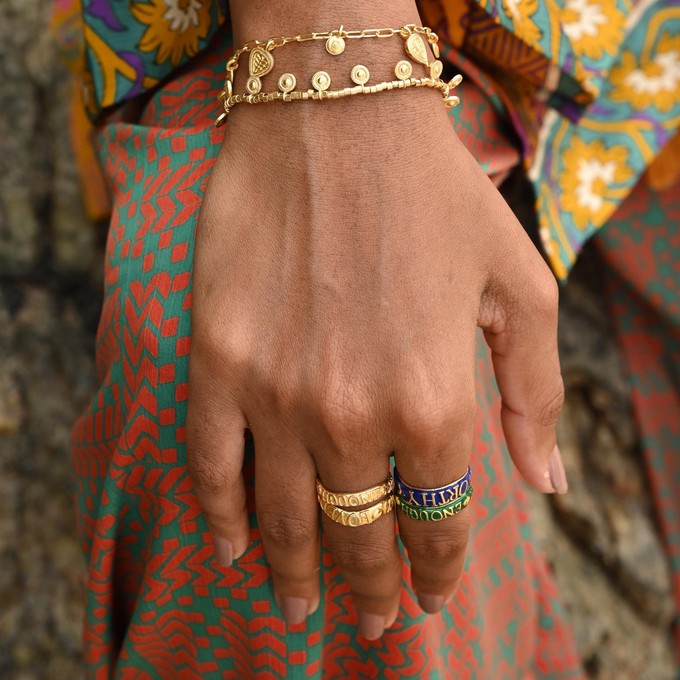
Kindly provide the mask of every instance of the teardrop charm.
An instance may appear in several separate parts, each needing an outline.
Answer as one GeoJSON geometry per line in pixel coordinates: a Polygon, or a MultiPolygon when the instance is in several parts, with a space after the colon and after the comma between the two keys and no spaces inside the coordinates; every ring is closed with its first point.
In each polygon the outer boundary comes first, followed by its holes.
{"type": "Polygon", "coordinates": [[[416,33],[412,33],[407,39],[405,43],[405,49],[407,53],[413,60],[426,66],[428,65],[428,58],[426,48],[422,36],[416,33]]]}
{"type": "Polygon", "coordinates": [[[271,53],[257,46],[250,54],[249,63],[250,76],[261,78],[272,70],[274,65],[274,59],[271,53]]]}

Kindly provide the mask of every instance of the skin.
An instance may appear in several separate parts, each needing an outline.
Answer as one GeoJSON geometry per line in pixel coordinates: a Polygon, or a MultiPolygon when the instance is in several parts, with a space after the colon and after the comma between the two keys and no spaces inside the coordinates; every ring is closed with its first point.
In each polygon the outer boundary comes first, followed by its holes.
{"type": "MultiPolygon", "coordinates": [[[[437,92],[423,89],[355,97],[331,102],[237,106],[230,116],[225,140],[207,189],[196,239],[187,445],[191,472],[223,566],[242,555],[250,543],[242,472],[244,429],[251,429],[255,444],[257,517],[277,599],[288,623],[300,623],[319,603],[320,525],[314,484],[317,476],[333,491],[357,491],[384,481],[392,452],[404,480],[423,488],[445,485],[465,472],[474,445],[476,328],[480,326],[490,347],[502,401],[502,424],[512,459],[527,481],[542,492],[554,492],[560,466],[554,427],[564,398],[556,345],[558,292],[555,280],[503,199],[458,139],[437,92]]],[[[402,568],[392,514],[367,527],[345,528],[321,516],[321,525],[330,550],[351,589],[359,617],[359,634],[373,640],[397,618],[402,568]]],[[[315,2],[234,0],[231,7],[236,45],[253,38],[326,29],[344,23],[346,29],[420,23],[414,3],[404,0],[315,2]]],[[[440,523],[421,523],[396,512],[400,533],[409,553],[413,586],[425,612],[439,611],[452,595],[462,571],[470,514],[465,511],[440,523]]],[[[379,62],[375,41],[362,40],[331,63],[321,44],[315,52],[276,50],[277,65],[307,77],[319,67],[379,62]]],[[[402,52],[397,40],[384,42],[385,71],[374,80],[386,78],[402,52]]]]}

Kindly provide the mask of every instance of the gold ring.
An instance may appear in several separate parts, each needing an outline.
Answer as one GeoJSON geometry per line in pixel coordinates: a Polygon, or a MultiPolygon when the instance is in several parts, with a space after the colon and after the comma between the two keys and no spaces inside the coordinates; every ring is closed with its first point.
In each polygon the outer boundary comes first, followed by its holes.
{"type": "Polygon", "coordinates": [[[373,523],[381,517],[390,513],[394,508],[394,495],[389,495],[366,509],[353,511],[345,510],[334,505],[326,502],[322,498],[318,498],[319,504],[324,512],[331,520],[344,526],[353,527],[368,525],[373,523]]]}
{"type": "Polygon", "coordinates": [[[339,493],[333,492],[324,487],[317,477],[316,488],[318,498],[329,505],[352,508],[370,504],[390,494],[394,491],[394,479],[392,473],[390,472],[385,482],[365,490],[357,492],[343,493],[339,493]]]}

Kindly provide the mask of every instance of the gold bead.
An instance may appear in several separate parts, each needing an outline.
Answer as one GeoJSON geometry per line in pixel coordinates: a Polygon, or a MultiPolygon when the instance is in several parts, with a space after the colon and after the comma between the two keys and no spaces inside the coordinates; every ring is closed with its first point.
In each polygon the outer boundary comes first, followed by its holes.
{"type": "Polygon", "coordinates": [[[433,42],[431,45],[431,48],[434,55],[437,60],[440,56],[440,50],[437,42],[433,42]]]}
{"type": "Polygon", "coordinates": [[[364,66],[359,64],[359,65],[354,66],[351,72],[351,80],[355,83],[359,85],[363,85],[369,80],[370,76],[369,70],[364,66]]]}
{"type": "Polygon", "coordinates": [[[327,72],[323,71],[317,71],[312,78],[312,86],[318,91],[323,91],[327,90],[330,86],[331,80],[330,76],[327,72]]]}
{"type": "Polygon", "coordinates": [[[283,73],[279,79],[278,84],[279,89],[284,93],[288,93],[295,89],[296,83],[296,78],[294,74],[290,73],[283,73]]]}
{"type": "Polygon", "coordinates": [[[443,70],[443,66],[442,61],[436,60],[431,63],[429,68],[431,77],[434,79],[438,79],[441,75],[443,70]]]}
{"type": "Polygon", "coordinates": [[[335,56],[343,53],[345,49],[346,44],[344,39],[340,36],[336,35],[331,35],[326,42],[326,49],[328,53],[335,56]]]}
{"type": "Polygon", "coordinates": [[[224,125],[227,121],[228,113],[224,112],[220,114],[216,120],[215,125],[216,127],[220,127],[224,125]]]}
{"type": "Polygon", "coordinates": [[[407,79],[411,76],[412,72],[412,65],[409,61],[405,60],[401,60],[396,64],[395,69],[395,74],[398,79],[403,81],[407,79]]]}
{"type": "Polygon", "coordinates": [[[451,96],[446,99],[444,103],[447,108],[452,108],[456,106],[460,103],[460,99],[456,96],[451,96]]]}

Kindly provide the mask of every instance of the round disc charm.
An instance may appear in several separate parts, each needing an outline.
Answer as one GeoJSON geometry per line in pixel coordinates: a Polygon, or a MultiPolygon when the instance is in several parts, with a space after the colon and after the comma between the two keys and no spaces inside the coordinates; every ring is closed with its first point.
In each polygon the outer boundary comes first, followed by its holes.
{"type": "Polygon", "coordinates": [[[441,76],[443,69],[443,65],[441,61],[435,60],[430,64],[429,68],[430,72],[430,76],[435,79],[437,79],[441,76]]]}
{"type": "Polygon", "coordinates": [[[323,71],[318,71],[313,75],[312,80],[312,86],[318,91],[323,91],[327,90],[330,86],[331,80],[330,76],[327,72],[323,71]]]}
{"type": "Polygon", "coordinates": [[[346,44],[344,39],[340,36],[336,35],[331,35],[326,42],[326,49],[329,54],[334,55],[339,55],[343,53],[345,49],[346,44]]]}
{"type": "Polygon", "coordinates": [[[458,74],[452,78],[448,83],[449,88],[453,89],[454,88],[458,86],[462,81],[463,79],[462,75],[458,74]]]}
{"type": "Polygon", "coordinates": [[[370,76],[369,70],[364,66],[359,64],[359,65],[354,66],[351,72],[351,80],[355,83],[359,85],[363,85],[369,80],[370,76]]]}
{"type": "Polygon", "coordinates": [[[396,64],[395,69],[395,73],[396,77],[400,80],[406,80],[411,76],[412,72],[412,65],[409,61],[405,60],[401,60],[396,64]]]}
{"type": "Polygon", "coordinates": [[[262,85],[260,77],[252,76],[247,79],[246,85],[246,89],[248,93],[254,95],[259,93],[261,89],[262,85]]]}
{"type": "Polygon", "coordinates": [[[278,84],[279,90],[285,93],[288,93],[294,90],[296,85],[296,79],[293,73],[283,73],[279,79],[278,84]]]}
{"type": "Polygon", "coordinates": [[[248,94],[257,94],[262,88],[262,81],[256,76],[250,76],[246,82],[246,89],[248,92],[248,94]]]}

